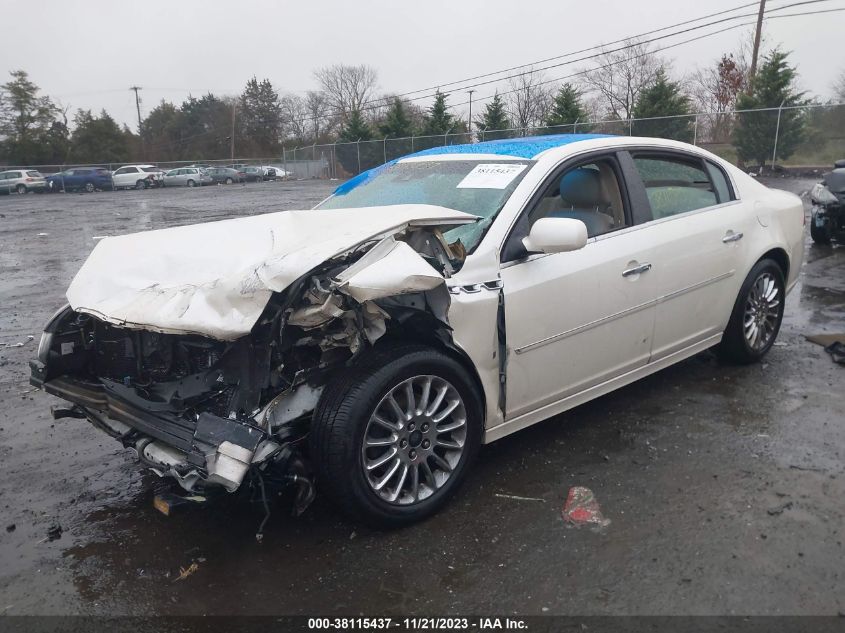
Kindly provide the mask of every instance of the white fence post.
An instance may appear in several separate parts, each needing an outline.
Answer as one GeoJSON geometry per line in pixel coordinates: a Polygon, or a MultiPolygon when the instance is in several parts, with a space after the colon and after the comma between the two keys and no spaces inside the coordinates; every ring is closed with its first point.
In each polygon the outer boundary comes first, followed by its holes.
{"type": "Polygon", "coordinates": [[[696,113],[694,120],[694,130],[693,145],[697,145],[697,138],[698,120],[698,116],[696,113]]]}
{"type": "Polygon", "coordinates": [[[778,112],[777,116],[773,150],[772,161],[772,170],[774,171],[776,159],[777,152],[777,148],[779,133],[779,129],[781,117],[782,110],[785,100],[783,100],[778,108],[778,112]]]}

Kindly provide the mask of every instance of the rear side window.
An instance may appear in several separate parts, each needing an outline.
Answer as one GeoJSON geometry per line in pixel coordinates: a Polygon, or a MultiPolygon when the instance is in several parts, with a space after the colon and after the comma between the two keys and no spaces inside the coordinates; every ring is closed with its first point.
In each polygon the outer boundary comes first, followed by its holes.
{"type": "Polygon", "coordinates": [[[702,161],[671,156],[634,155],[633,160],[644,185],[654,219],[659,219],[715,205],[720,203],[708,174],[705,170],[702,161]]]}
{"type": "Polygon", "coordinates": [[[724,203],[735,199],[731,188],[727,178],[723,170],[716,165],[708,161],[704,162],[716,192],[719,203],[724,203]]]}
{"type": "Polygon", "coordinates": [[[42,175],[37,171],[28,171],[26,172],[29,177],[42,177],[42,175]]]}
{"type": "Polygon", "coordinates": [[[146,173],[153,173],[158,172],[161,170],[159,168],[155,167],[144,167],[140,169],[146,173]]]}

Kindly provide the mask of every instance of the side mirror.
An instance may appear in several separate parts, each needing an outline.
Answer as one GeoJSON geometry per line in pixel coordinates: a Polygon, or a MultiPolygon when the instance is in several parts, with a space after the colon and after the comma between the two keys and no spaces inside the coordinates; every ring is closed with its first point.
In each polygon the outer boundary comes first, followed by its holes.
{"type": "Polygon", "coordinates": [[[529,235],[521,241],[529,254],[534,253],[555,253],[573,251],[583,248],[587,242],[587,228],[584,222],[570,218],[545,217],[536,221],[531,228],[529,235]]]}

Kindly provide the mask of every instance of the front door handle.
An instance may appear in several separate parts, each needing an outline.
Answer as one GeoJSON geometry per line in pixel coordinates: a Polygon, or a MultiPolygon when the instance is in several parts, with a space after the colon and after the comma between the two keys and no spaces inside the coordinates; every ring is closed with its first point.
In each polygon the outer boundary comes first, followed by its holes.
{"type": "Polygon", "coordinates": [[[622,276],[627,277],[640,274],[646,272],[650,270],[652,266],[650,263],[645,263],[623,271],[622,276]]]}
{"type": "Polygon", "coordinates": [[[743,232],[732,233],[732,232],[725,235],[722,239],[722,243],[729,243],[738,241],[743,238],[743,232]]]}

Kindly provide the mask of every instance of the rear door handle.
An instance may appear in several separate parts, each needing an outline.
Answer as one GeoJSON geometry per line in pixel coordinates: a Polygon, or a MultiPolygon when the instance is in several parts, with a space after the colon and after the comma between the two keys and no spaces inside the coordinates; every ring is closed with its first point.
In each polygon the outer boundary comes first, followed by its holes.
{"type": "Polygon", "coordinates": [[[646,272],[650,270],[652,266],[650,263],[645,263],[638,266],[623,271],[622,276],[627,277],[638,274],[646,272]]]}
{"type": "Polygon", "coordinates": [[[722,243],[729,243],[738,241],[743,238],[743,232],[738,232],[736,233],[730,233],[725,235],[722,239],[722,243]]]}

